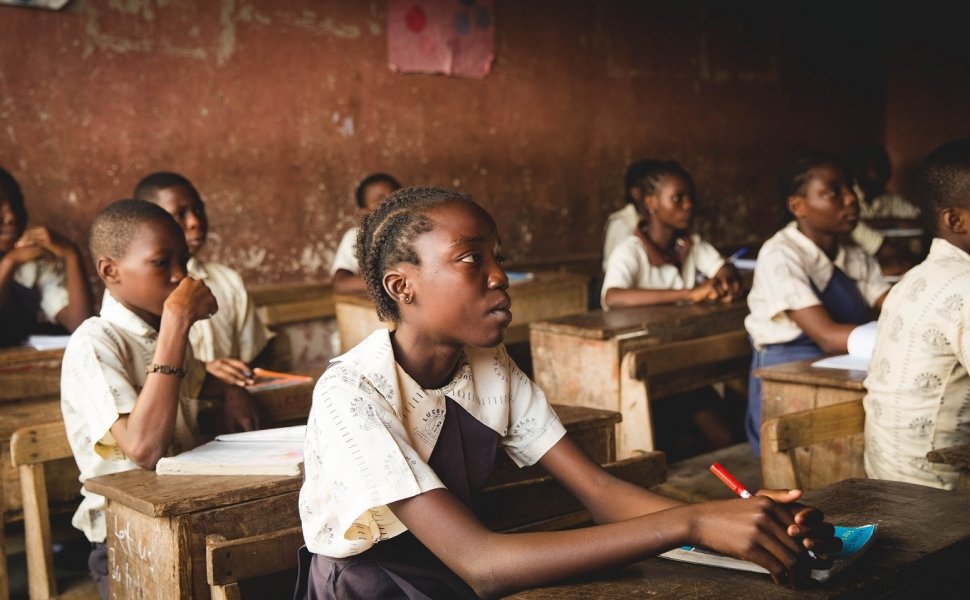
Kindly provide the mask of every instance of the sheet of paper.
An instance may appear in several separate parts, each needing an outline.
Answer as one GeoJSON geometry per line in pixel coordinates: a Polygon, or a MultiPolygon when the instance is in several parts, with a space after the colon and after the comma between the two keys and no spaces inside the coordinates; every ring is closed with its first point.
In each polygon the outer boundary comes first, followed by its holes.
{"type": "Polygon", "coordinates": [[[848,354],[844,354],[821,359],[812,363],[811,367],[826,368],[844,369],[862,371],[867,371],[869,366],[870,358],[866,357],[853,356],[848,354]]]}
{"type": "Polygon", "coordinates": [[[222,442],[288,442],[301,443],[304,441],[306,433],[306,424],[288,427],[265,429],[252,431],[218,435],[215,439],[222,442]]]}
{"type": "Polygon", "coordinates": [[[30,335],[25,344],[37,350],[61,349],[66,347],[70,339],[70,335],[30,335]]]}

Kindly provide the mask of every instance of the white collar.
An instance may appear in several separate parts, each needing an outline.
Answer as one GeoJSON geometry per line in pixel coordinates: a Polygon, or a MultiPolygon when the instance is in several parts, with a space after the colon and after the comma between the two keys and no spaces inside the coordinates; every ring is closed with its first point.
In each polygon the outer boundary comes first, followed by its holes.
{"type": "Polygon", "coordinates": [[[117,300],[113,298],[108,290],[105,290],[100,311],[100,317],[114,325],[137,335],[149,338],[153,338],[157,337],[157,331],[151,326],[117,300]]]}

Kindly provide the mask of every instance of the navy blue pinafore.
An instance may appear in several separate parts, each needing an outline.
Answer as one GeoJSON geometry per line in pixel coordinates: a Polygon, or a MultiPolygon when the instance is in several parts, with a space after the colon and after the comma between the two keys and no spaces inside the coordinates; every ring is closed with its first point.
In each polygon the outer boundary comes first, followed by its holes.
{"type": "MultiPolygon", "coordinates": [[[[755,456],[760,456],[761,398],[761,380],[753,375],[755,369],[766,366],[814,358],[823,355],[822,350],[806,334],[802,333],[790,342],[775,344],[768,344],[760,349],[753,348],[752,362],[749,377],[747,413],[745,423],[746,433],[755,456]]],[[[856,282],[837,267],[833,267],[833,274],[825,290],[821,292],[812,282],[812,288],[833,321],[843,324],[863,324],[871,320],[871,311],[856,282]]]]}

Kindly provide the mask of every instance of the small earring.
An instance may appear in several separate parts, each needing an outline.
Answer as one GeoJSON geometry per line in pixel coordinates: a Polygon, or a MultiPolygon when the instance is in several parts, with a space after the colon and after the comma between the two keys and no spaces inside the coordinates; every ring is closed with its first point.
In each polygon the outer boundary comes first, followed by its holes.
{"type": "Polygon", "coordinates": [[[648,214],[655,214],[655,209],[651,207],[652,208],[648,208],[648,214]]]}
{"type": "Polygon", "coordinates": [[[412,296],[410,295],[405,295],[404,297],[403,295],[402,301],[406,304],[410,304],[412,301],[412,296]]]}

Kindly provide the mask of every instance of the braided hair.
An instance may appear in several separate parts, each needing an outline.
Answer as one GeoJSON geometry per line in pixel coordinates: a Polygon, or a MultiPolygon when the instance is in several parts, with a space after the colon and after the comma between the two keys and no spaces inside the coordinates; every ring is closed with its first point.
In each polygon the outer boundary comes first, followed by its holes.
{"type": "MultiPolygon", "coordinates": [[[[690,175],[678,162],[671,160],[657,160],[649,159],[635,162],[628,168],[625,178],[627,201],[631,203],[637,204],[631,193],[633,188],[640,188],[645,196],[649,196],[655,194],[662,179],[668,176],[678,176],[684,179],[692,190],[695,186],[690,175]]],[[[642,208],[638,206],[638,211],[642,208]]]]}
{"type": "Polygon", "coordinates": [[[361,273],[367,287],[368,295],[375,305],[379,318],[383,321],[399,322],[400,314],[396,301],[384,290],[383,277],[387,270],[400,263],[421,264],[413,243],[419,236],[432,230],[434,226],[428,213],[431,209],[451,201],[462,201],[473,202],[470,196],[451,189],[435,187],[406,187],[395,191],[382,200],[373,211],[363,217],[358,232],[355,250],[361,273]]]}

